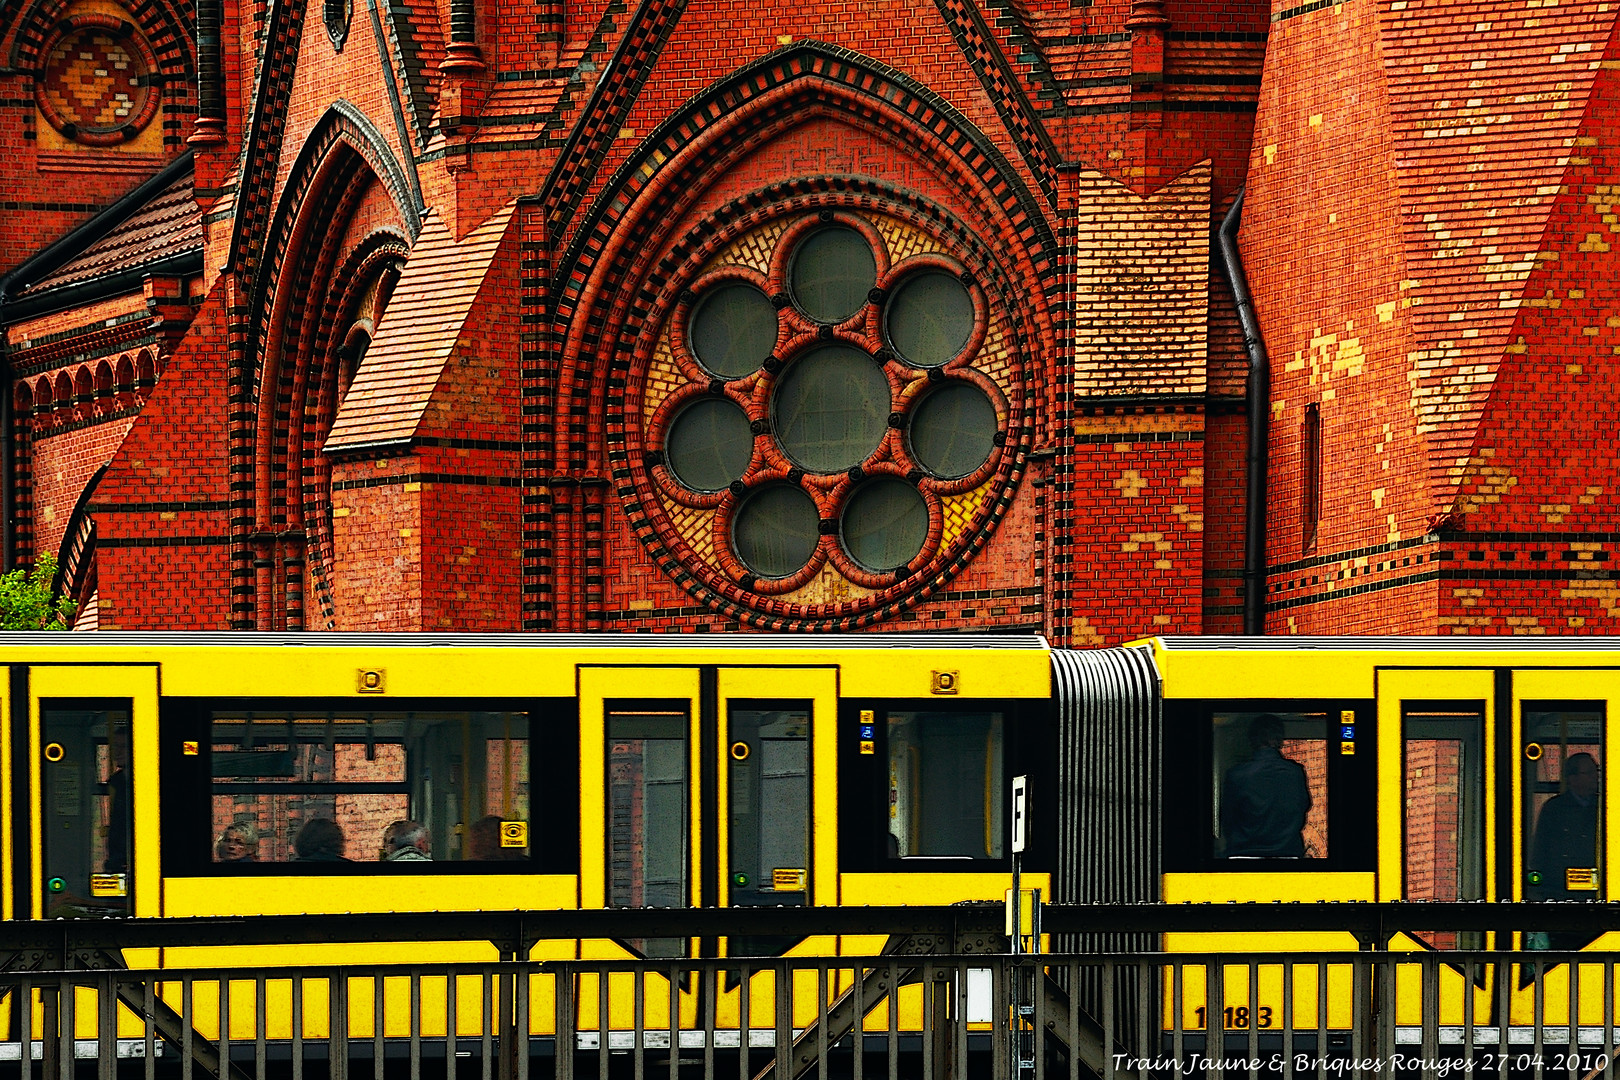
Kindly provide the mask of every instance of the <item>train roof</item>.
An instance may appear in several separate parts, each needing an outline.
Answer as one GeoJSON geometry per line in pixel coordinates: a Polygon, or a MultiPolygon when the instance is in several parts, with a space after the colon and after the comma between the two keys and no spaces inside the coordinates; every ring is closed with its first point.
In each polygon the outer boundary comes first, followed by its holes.
{"type": "Polygon", "coordinates": [[[704,633],[564,633],[344,632],[318,631],[284,633],[253,631],[181,632],[98,631],[91,633],[56,633],[24,632],[0,633],[0,649],[56,647],[268,647],[283,646],[344,647],[427,647],[557,649],[596,650],[628,646],[663,649],[705,649],[820,650],[949,649],[954,648],[1048,650],[1047,640],[1039,634],[895,633],[806,634],[726,632],[704,633]]]}
{"type": "Polygon", "coordinates": [[[1163,651],[1290,651],[1294,650],[1483,652],[1620,651],[1620,636],[1571,635],[1433,635],[1427,636],[1373,635],[1317,636],[1291,635],[1251,635],[1164,636],[1142,640],[1133,644],[1155,643],[1163,651]]]}

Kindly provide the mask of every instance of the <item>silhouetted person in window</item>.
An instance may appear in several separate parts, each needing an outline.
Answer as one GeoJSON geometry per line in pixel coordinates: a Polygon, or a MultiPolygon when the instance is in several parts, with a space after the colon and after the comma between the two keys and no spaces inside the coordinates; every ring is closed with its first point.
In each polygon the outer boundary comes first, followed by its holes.
{"type": "Polygon", "coordinates": [[[400,820],[392,823],[384,829],[380,857],[382,861],[397,862],[432,862],[430,832],[424,825],[410,820],[400,820]]]}
{"type": "Polygon", "coordinates": [[[1249,740],[1252,751],[1249,760],[1229,769],[1224,779],[1221,812],[1226,858],[1303,858],[1305,854],[1303,830],[1312,801],[1304,767],[1281,754],[1285,723],[1273,714],[1263,714],[1250,723],[1249,740]]]}
{"type": "MultiPolygon", "coordinates": [[[[1599,894],[1596,890],[1569,890],[1566,873],[1571,869],[1595,870],[1598,866],[1597,843],[1599,772],[1597,762],[1590,753],[1581,752],[1571,755],[1563,764],[1563,792],[1544,803],[1536,822],[1530,868],[1540,874],[1540,882],[1529,886],[1529,897],[1535,900],[1596,900],[1599,894]]],[[[1573,949],[1581,947],[1591,939],[1580,934],[1554,933],[1549,936],[1549,947],[1556,949],[1573,949]]]]}
{"type": "Polygon", "coordinates": [[[495,815],[489,815],[473,823],[468,832],[467,859],[479,861],[510,861],[523,859],[525,854],[522,847],[503,847],[501,841],[502,819],[495,815]]]}
{"type": "Polygon", "coordinates": [[[295,862],[325,862],[348,861],[344,853],[345,841],[341,828],[331,819],[315,818],[305,822],[294,838],[295,862]]]}
{"type": "Polygon", "coordinates": [[[129,842],[132,822],[129,779],[130,757],[130,734],[126,724],[115,722],[109,725],[108,742],[109,775],[106,785],[109,798],[109,824],[103,871],[110,873],[127,873],[129,869],[129,842]]]}

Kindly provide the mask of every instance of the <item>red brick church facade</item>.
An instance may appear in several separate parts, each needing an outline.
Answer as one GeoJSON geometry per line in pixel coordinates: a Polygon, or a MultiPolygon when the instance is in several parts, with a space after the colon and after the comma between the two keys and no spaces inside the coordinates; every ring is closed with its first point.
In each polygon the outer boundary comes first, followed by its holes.
{"type": "Polygon", "coordinates": [[[1596,0],[1511,8],[1481,0],[1357,0],[1198,5],[1169,0],[932,0],[776,6],[698,0],[20,0],[0,8],[0,319],[8,383],[0,416],[5,560],[18,566],[52,552],[84,628],[596,631],[1034,629],[1076,646],[1160,632],[1501,633],[1613,630],[1620,621],[1619,395],[1620,13],[1596,0]]]}

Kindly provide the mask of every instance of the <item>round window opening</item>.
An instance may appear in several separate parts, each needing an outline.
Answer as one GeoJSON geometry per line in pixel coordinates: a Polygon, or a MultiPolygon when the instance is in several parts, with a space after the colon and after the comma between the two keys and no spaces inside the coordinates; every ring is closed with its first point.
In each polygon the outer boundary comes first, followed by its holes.
{"type": "Polygon", "coordinates": [[[994,404],[979,387],[967,382],[953,381],[928,394],[915,408],[910,425],[909,439],[912,455],[921,467],[936,478],[951,479],[965,477],[979,470],[992,456],[998,425],[994,404]]]}
{"type": "Polygon", "coordinates": [[[723,399],[705,399],[688,406],[679,413],[671,425],[666,441],[668,466],[678,480],[688,487],[701,492],[715,492],[723,489],[743,475],[751,458],[753,437],[746,414],[733,402],[723,399]]]}
{"type": "Polygon", "coordinates": [[[845,549],[851,558],[864,569],[879,573],[893,571],[905,567],[922,552],[928,533],[928,512],[926,503],[916,487],[896,477],[880,477],[862,485],[852,493],[844,510],[841,531],[845,549]]]}
{"type": "Polygon", "coordinates": [[[726,379],[740,378],[754,372],[770,354],[776,342],[778,325],[776,310],[762,291],[752,285],[728,283],[708,291],[695,304],[689,322],[689,342],[693,356],[706,371],[726,379]]]}
{"type": "Polygon", "coordinates": [[[1020,459],[1001,450],[1020,428],[1014,402],[1023,400],[1022,352],[1011,343],[1012,324],[987,298],[984,275],[970,269],[918,219],[864,206],[860,212],[815,210],[817,221],[764,219],[691,260],[688,281],[674,280],[664,337],[630,403],[650,425],[655,414],[672,417],[630,460],[649,482],[637,487],[659,501],[642,536],[678,555],[694,596],[748,610],[771,625],[844,623],[880,605],[933,589],[960,567],[1009,505],[1004,491],[1017,475],[1020,459]]]}
{"type": "Polygon", "coordinates": [[[971,294],[959,279],[942,272],[930,271],[911,276],[897,288],[885,311],[885,331],[889,344],[902,357],[917,367],[936,367],[955,359],[968,343],[975,325],[971,294]]]}
{"type": "Polygon", "coordinates": [[[782,450],[793,463],[808,471],[822,474],[844,471],[865,461],[877,448],[885,433],[891,400],[890,386],[882,369],[867,353],[845,345],[819,348],[794,361],[777,384],[772,398],[773,426],[782,450]]]}
{"type": "Polygon", "coordinates": [[[69,19],[44,50],[42,67],[35,82],[35,102],[47,122],[65,137],[86,145],[115,145],[135,138],[156,115],[160,103],[155,58],[130,23],[97,13],[69,19]]]}
{"type": "Polygon", "coordinates": [[[817,548],[819,533],[819,517],[814,500],[800,488],[786,483],[775,483],[763,487],[746,497],[736,510],[732,529],[735,554],[751,572],[767,578],[788,577],[804,568],[817,548]]]}
{"type": "Polygon", "coordinates": [[[800,243],[792,256],[790,274],[792,300],[814,322],[829,324],[842,322],[861,310],[876,282],[877,265],[870,245],[860,233],[848,226],[835,226],[814,231],[800,243]]]}

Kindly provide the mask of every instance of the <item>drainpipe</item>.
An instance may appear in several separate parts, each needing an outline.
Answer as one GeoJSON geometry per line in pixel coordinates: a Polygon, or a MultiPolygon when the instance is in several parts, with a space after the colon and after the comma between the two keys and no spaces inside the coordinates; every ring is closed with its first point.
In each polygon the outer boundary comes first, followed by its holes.
{"type": "Polygon", "coordinates": [[[1251,635],[1264,634],[1265,618],[1268,441],[1269,417],[1269,360],[1238,250],[1237,235],[1246,189],[1240,188],[1218,232],[1224,267],[1233,295],[1249,361],[1246,395],[1248,428],[1246,462],[1246,495],[1244,533],[1243,598],[1243,634],[1251,635]]]}

